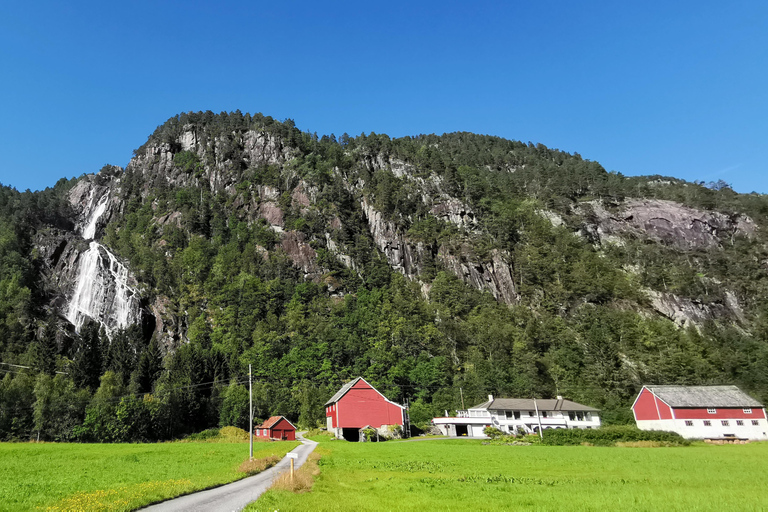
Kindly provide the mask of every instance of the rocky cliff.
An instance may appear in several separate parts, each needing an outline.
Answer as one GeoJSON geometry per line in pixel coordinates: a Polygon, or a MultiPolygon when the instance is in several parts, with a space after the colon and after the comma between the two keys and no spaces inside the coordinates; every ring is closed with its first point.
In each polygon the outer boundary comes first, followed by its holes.
{"type": "MultiPolygon", "coordinates": [[[[170,346],[184,340],[190,320],[169,293],[149,289],[131,272],[129,264],[101,242],[108,224],[119,232],[128,201],[151,204],[156,247],[165,247],[171,229],[190,230],[189,218],[208,201],[218,201],[231,221],[264,226],[272,234],[256,250],[266,262],[273,254],[284,254],[305,281],[332,283],[335,264],[323,257],[327,252],[337,264],[360,276],[366,256],[356,255],[356,241],[349,234],[361,220],[367,228],[365,235],[391,268],[418,284],[427,297],[435,269],[447,271],[477,291],[487,292],[500,302],[509,305],[521,302],[520,280],[515,267],[516,247],[499,245],[478,251],[477,240],[493,241],[482,216],[476,212],[481,199],[473,203],[443,175],[388,153],[340,151],[347,163],[318,170],[296,144],[270,129],[213,130],[203,124],[190,123],[153,138],[140,149],[125,169],[106,167],[101,173],[84,177],[69,191],[73,230],[50,228],[39,233],[36,242],[45,265],[45,278],[53,304],[78,329],[87,318],[98,321],[109,331],[142,321],[142,315],[151,315],[156,334],[170,346]],[[381,189],[370,184],[374,176],[389,176],[413,211],[384,211],[381,189]],[[418,222],[430,222],[449,235],[425,239],[408,230],[418,222]],[[329,201],[333,181],[343,183],[343,190],[332,193],[344,206],[329,201]],[[142,301],[152,305],[141,309],[142,301]]],[[[542,207],[536,213],[551,222],[553,229],[571,229],[573,237],[587,239],[597,247],[620,246],[630,239],[658,243],[678,251],[710,250],[757,236],[758,226],[747,214],[700,210],[671,200],[625,198],[575,203],[559,213],[542,207]]],[[[705,303],[667,290],[645,289],[647,301],[639,306],[656,312],[682,326],[700,325],[711,318],[724,317],[743,322],[744,312],[734,291],[724,289],[721,303],[705,303]]],[[[526,165],[504,165],[497,172],[512,174],[525,171],[526,165]]],[[[333,286],[334,293],[344,294],[344,288],[333,286]]],[[[525,236],[525,225],[513,228],[525,236]]],[[[174,253],[164,252],[170,262],[174,253]]]]}

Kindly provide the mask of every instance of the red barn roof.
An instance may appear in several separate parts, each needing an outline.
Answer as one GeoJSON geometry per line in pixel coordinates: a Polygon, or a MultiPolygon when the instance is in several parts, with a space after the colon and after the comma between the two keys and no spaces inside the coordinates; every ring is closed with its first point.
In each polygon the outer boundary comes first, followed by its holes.
{"type": "Polygon", "coordinates": [[[736,386],[693,386],[665,385],[659,386],[648,385],[643,386],[669,406],[675,408],[698,408],[707,407],[730,408],[752,407],[763,408],[762,404],[742,391],[736,386]]]}
{"type": "Polygon", "coordinates": [[[288,419],[283,416],[273,416],[268,419],[261,425],[260,425],[255,428],[260,428],[262,429],[267,428],[267,429],[271,428],[277,424],[282,418],[288,423],[295,429],[295,427],[288,419]]]}
{"type": "Polygon", "coordinates": [[[357,383],[362,382],[382,397],[386,401],[403,409],[406,409],[406,407],[395,403],[389,400],[362,377],[358,377],[347,383],[343,385],[341,389],[331,397],[325,405],[327,406],[335,403],[341,400],[357,383]]]}

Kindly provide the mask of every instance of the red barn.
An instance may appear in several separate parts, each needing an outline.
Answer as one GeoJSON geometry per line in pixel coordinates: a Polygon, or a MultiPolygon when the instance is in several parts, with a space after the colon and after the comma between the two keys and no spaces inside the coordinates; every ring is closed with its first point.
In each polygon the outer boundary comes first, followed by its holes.
{"type": "Polygon", "coordinates": [[[352,441],[358,441],[360,428],[371,427],[381,431],[387,430],[386,426],[397,425],[404,427],[406,419],[406,408],[389,400],[360,376],[344,385],[326,404],[327,427],[329,432],[333,432],[337,438],[342,438],[352,441]]]}
{"type": "Polygon", "coordinates": [[[255,427],[254,434],[255,436],[268,439],[283,440],[289,440],[294,441],[296,429],[294,425],[283,416],[272,416],[261,425],[255,427]]]}
{"type": "Polygon", "coordinates": [[[645,430],[660,430],[676,432],[686,438],[710,439],[727,438],[763,440],[768,439],[768,423],[763,405],[743,392],[737,386],[644,386],[639,394],[632,407],[638,428],[645,430]]]}

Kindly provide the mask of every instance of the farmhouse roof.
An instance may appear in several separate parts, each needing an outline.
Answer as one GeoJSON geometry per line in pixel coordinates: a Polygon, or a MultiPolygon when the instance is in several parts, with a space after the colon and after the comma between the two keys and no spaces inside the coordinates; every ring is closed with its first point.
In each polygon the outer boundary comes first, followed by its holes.
{"type": "Polygon", "coordinates": [[[363,380],[362,377],[358,377],[343,385],[338,392],[333,395],[328,401],[325,405],[329,405],[333,403],[338,402],[358,381],[363,380]]]}
{"type": "Polygon", "coordinates": [[[737,386],[686,386],[665,385],[661,386],[644,386],[670,407],[711,407],[715,408],[738,407],[764,407],[761,403],[740,390],[737,386]]]}
{"type": "Polygon", "coordinates": [[[261,425],[255,428],[268,429],[274,427],[283,418],[287,422],[295,429],[295,427],[288,419],[283,416],[273,416],[268,419],[261,425]]]}
{"type": "Polygon", "coordinates": [[[536,399],[536,406],[533,399],[505,398],[499,398],[485,402],[471,408],[472,409],[503,410],[527,410],[534,411],[537,405],[539,410],[550,411],[580,411],[597,412],[600,410],[581,404],[560,398],[558,399],[536,399]]]}

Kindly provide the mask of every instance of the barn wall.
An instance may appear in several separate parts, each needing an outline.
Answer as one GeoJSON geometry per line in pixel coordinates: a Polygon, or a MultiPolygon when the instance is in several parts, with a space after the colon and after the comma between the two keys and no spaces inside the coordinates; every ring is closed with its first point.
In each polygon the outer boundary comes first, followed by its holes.
{"type": "Polygon", "coordinates": [[[742,408],[715,408],[715,413],[709,413],[706,408],[675,408],[675,417],[679,419],[700,419],[704,420],[711,419],[727,419],[731,418],[738,419],[764,419],[764,414],[763,409],[752,408],[750,413],[745,413],[742,408]]]}
{"type": "Polygon", "coordinates": [[[642,430],[658,430],[675,432],[688,439],[722,438],[728,436],[757,440],[768,440],[768,422],[764,419],[758,419],[758,425],[752,425],[750,420],[743,420],[744,425],[738,426],[735,419],[728,420],[729,426],[722,425],[722,420],[709,420],[710,426],[704,425],[704,420],[699,419],[691,420],[692,425],[686,425],[684,419],[675,419],[671,420],[637,420],[637,427],[642,430]]]}
{"type": "MultiPolygon", "coordinates": [[[[643,421],[660,420],[660,411],[657,407],[657,401],[655,396],[647,389],[643,388],[639,396],[634,405],[633,410],[637,421],[643,421]]],[[[667,417],[671,418],[671,414],[667,417]]]]}
{"type": "Polygon", "coordinates": [[[343,396],[337,404],[338,410],[338,425],[333,425],[342,428],[359,428],[369,425],[378,429],[382,425],[403,425],[403,417],[401,408],[387,401],[375,390],[367,386],[363,382],[359,382],[343,396]]]}

